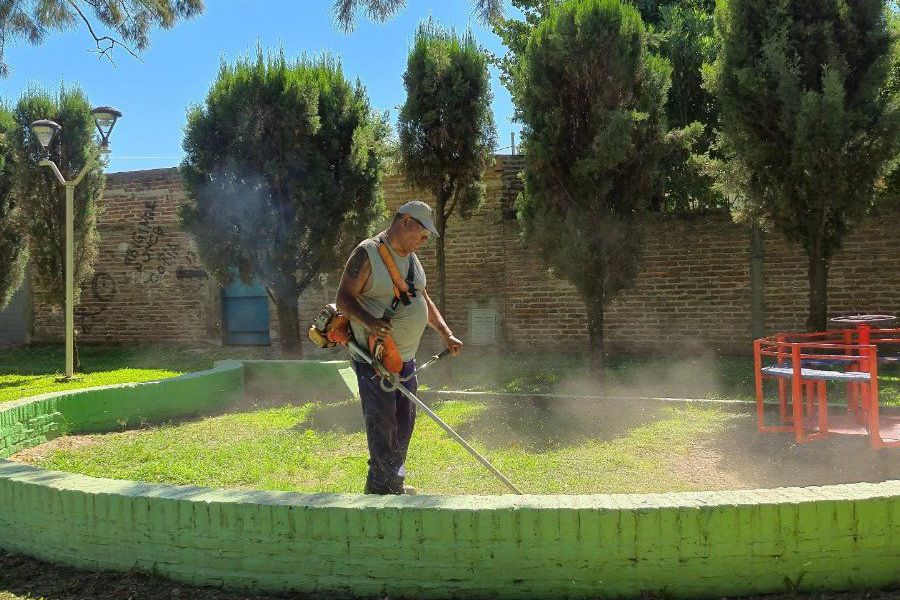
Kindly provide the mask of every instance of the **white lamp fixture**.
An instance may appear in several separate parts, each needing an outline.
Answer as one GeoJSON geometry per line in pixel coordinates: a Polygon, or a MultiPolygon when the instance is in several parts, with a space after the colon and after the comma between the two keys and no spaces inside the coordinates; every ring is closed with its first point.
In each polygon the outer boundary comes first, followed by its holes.
{"type": "Polygon", "coordinates": [[[47,151],[50,143],[55,135],[62,127],[53,121],[44,119],[31,123],[30,128],[32,132],[38,140],[42,147],[47,151]]]}
{"type": "Polygon", "coordinates": [[[94,117],[96,126],[101,136],[101,148],[108,153],[108,147],[109,137],[118,119],[122,116],[122,112],[114,108],[106,106],[103,106],[92,109],[92,114],[94,117]]]}

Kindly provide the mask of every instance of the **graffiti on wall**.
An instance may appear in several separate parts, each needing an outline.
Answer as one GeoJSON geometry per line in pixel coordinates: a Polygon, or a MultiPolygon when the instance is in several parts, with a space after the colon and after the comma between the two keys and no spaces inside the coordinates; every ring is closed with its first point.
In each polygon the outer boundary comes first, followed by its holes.
{"type": "Polygon", "coordinates": [[[199,268],[183,267],[178,267],[176,270],[176,278],[180,280],[205,280],[209,279],[208,273],[204,270],[199,268]]]}
{"type": "Polygon", "coordinates": [[[205,270],[194,265],[197,257],[193,251],[187,251],[184,256],[187,266],[175,267],[179,262],[179,243],[164,240],[166,230],[160,225],[154,225],[157,209],[157,201],[146,201],[136,228],[131,233],[131,240],[125,251],[124,265],[132,271],[136,282],[158,284],[174,267],[176,279],[187,282],[202,282],[210,278],[205,270]]]}
{"type": "Polygon", "coordinates": [[[152,224],[156,215],[157,201],[146,201],[136,229],[131,234],[131,244],[125,254],[124,264],[152,284],[159,283],[171,267],[175,264],[179,247],[174,243],[161,241],[165,233],[163,226],[152,224]]]}
{"type": "Polygon", "coordinates": [[[175,272],[176,279],[189,288],[199,291],[204,287],[209,279],[209,274],[201,266],[196,264],[197,256],[194,251],[188,250],[185,254],[186,266],[179,266],[175,272]]]}
{"type": "Polygon", "coordinates": [[[98,316],[106,312],[117,293],[117,285],[113,277],[105,272],[99,271],[94,274],[89,287],[83,293],[88,293],[88,301],[93,305],[90,309],[80,306],[76,308],[75,313],[78,328],[81,333],[88,334],[92,333],[94,322],[98,316]]]}

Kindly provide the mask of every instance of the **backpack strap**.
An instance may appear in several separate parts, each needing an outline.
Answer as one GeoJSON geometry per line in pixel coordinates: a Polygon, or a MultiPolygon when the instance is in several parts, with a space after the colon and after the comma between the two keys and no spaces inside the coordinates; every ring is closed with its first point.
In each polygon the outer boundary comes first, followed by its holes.
{"type": "Polygon", "coordinates": [[[382,235],[378,240],[378,253],[387,268],[393,284],[394,298],[391,304],[392,310],[396,310],[400,303],[407,305],[411,304],[410,296],[415,297],[416,293],[414,282],[414,264],[413,257],[410,255],[409,268],[406,280],[404,280],[400,274],[395,261],[382,235]]]}

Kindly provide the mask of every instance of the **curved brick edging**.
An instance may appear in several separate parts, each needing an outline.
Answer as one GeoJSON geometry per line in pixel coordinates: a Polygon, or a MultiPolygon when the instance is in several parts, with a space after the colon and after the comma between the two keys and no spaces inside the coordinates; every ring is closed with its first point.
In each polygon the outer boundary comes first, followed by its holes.
{"type": "MultiPolygon", "coordinates": [[[[83,568],[124,569],[137,568],[193,584],[276,591],[291,590],[339,595],[444,598],[638,597],[643,591],[661,591],[674,597],[693,598],[781,591],[790,586],[805,590],[881,587],[900,583],[900,482],[746,491],[633,495],[545,496],[373,497],[349,494],[307,494],[227,491],[111,480],[45,470],[0,460],[0,547],[83,568]]],[[[196,377],[240,373],[250,379],[255,366],[227,363],[196,377]]],[[[303,365],[302,373],[340,368],[340,362],[326,366],[303,365]]]]}
{"type": "Polygon", "coordinates": [[[0,405],[0,458],[5,458],[23,449],[44,443],[64,433],[84,433],[109,431],[144,421],[151,422],[175,418],[229,404],[243,397],[243,364],[237,361],[220,361],[214,369],[155,381],[119,384],[53,392],[0,405]]]}

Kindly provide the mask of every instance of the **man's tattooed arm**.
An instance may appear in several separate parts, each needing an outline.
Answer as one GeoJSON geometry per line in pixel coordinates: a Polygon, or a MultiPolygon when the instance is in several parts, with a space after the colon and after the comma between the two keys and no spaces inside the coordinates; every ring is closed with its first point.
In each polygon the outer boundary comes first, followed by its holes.
{"type": "Polygon", "coordinates": [[[390,323],[374,317],[363,308],[358,299],[371,274],[371,266],[366,250],[360,247],[356,249],[347,262],[338,289],[336,302],[338,310],[348,317],[362,323],[371,331],[378,333],[390,333],[390,323]]]}
{"type": "Polygon", "coordinates": [[[364,248],[358,247],[353,253],[346,264],[345,271],[346,275],[353,279],[358,279],[363,269],[368,263],[368,258],[367,253],[364,248]]]}

